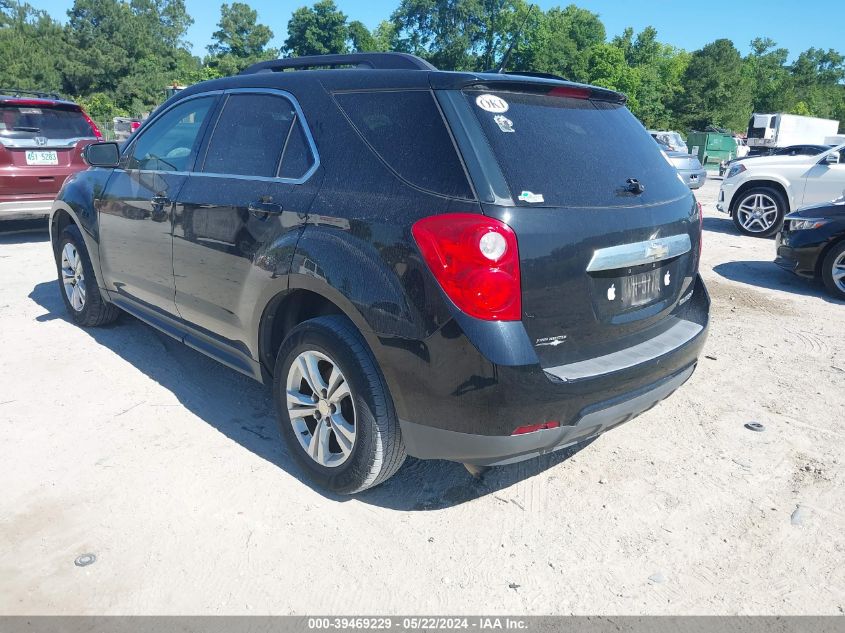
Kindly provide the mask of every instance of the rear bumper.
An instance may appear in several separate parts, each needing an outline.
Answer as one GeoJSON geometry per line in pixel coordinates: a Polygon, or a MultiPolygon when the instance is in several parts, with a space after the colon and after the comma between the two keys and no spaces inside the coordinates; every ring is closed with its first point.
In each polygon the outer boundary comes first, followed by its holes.
{"type": "Polygon", "coordinates": [[[54,199],[53,196],[45,199],[24,199],[9,201],[0,201],[0,219],[13,219],[29,217],[40,217],[49,216],[54,199]]]}
{"type": "Polygon", "coordinates": [[[438,458],[481,466],[505,465],[562,449],[587,440],[621,424],[648,410],[670,395],[692,375],[696,365],[692,365],[651,385],[608,401],[598,403],[582,409],[575,423],[567,426],[514,436],[493,436],[469,434],[434,428],[400,420],[403,439],[409,454],[424,459],[438,458]]]}
{"type": "Polygon", "coordinates": [[[691,189],[698,189],[706,182],[707,176],[706,170],[702,169],[703,170],[691,171],[680,171],[678,172],[687,186],[691,189]]]}
{"type": "MultiPolygon", "coordinates": [[[[502,464],[523,459],[583,441],[641,413],[670,394],[691,375],[707,337],[709,298],[701,279],[697,275],[690,297],[674,318],[676,324],[654,338],[602,356],[555,367],[540,366],[537,359],[499,364],[477,349],[454,319],[426,341],[411,342],[405,339],[374,339],[371,345],[392,394],[409,455],[417,457],[446,459],[482,465],[502,464]],[[511,435],[518,427],[557,421],[560,427],[522,435],[511,435]]],[[[522,347],[516,337],[507,340],[508,347],[522,347]]],[[[531,343],[525,336],[525,343],[533,354],[531,343]]]]}

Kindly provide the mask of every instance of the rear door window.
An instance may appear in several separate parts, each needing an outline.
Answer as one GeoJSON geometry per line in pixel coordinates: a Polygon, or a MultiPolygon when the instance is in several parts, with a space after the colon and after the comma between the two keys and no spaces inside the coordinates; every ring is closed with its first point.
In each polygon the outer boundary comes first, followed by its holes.
{"type": "Polygon", "coordinates": [[[516,203],[527,206],[594,207],[619,207],[640,205],[676,199],[689,193],[648,132],[624,105],[602,101],[531,93],[465,91],[466,96],[494,152],[516,203]],[[644,194],[633,198],[625,186],[628,179],[637,179],[644,187],[644,194]],[[482,95],[492,95],[499,99],[485,99],[482,95]]]}
{"type": "Polygon", "coordinates": [[[0,109],[0,138],[19,139],[29,139],[37,137],[45,137],[52,140],[58,139],[91,138],[95,137],[92,129],[81,111],[76,109],[53,107],[46,105],[2,105],[0,109]]]}
{"type": "Polygon", "coordinates": [[[206,173],[263,177],[271,178],[277,176],[283,151],[297,112],[289,100],[279,95],[246,93],[229,95],[215,126],[208,146],[202,171],[206,173]]]}
{"type": "Polygon", "coordinates": [[[360,135],[388,167],[401,178],[415,187],[444,196],[471,199],[473,195],[460,160],[441,114],[430,91],[392,91],[336,93],[335,98],[360,135]]]}

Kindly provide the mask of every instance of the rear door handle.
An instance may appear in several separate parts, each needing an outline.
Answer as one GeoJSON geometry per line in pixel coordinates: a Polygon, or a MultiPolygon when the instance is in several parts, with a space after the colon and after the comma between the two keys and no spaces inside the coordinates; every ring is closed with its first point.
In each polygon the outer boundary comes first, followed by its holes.
{"type": "Polygon", "coordinates": [[[266,219],[271,215],[277,215],[283,213],[283,206],[272,202],[272,198],[262,198],[261,200],[250,203],[247,210],[254,216],[260,219],[266,219]]]}

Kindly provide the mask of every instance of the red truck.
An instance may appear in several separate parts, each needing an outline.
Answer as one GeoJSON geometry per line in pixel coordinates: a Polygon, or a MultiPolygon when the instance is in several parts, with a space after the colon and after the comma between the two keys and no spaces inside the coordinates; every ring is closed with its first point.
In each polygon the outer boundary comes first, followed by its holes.
{"type": "Polygon", "coordinates": [[[67,177],[87,167],[82,158],[82,150],[85,146],[102,140],[102,135],[94,122],[79,105],[63,99],[57,94],[0,88],[0,219],[45,216],[49,214],[53,201],[67,177]]]}

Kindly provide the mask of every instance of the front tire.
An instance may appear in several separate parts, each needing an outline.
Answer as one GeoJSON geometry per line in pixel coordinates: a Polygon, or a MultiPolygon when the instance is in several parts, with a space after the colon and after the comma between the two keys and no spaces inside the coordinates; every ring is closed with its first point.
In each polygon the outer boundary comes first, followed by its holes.
{"type": "Polygon", "coordinates": [[[768,187],[755,187],[744,191],[734,204],[732,216],[735,226],[742,234],[757,237],[770,237],[781,229],[787,208],[786,201],[781,193],[775,189],[768,187]]]}
{"type": "Polygon", "coordinates": [[[351,322],[344,317],[331,315],[308,320],[294,327],[281,346],[275,364],[273,390],[280,430],[289,450],[317,484],[335,493],[352,494],[379,485],[395,473],[404,461],[406,454],[391,396],[366,342],[351,322]]]}
{"type": "Polygon", "coordinates": [[[56,258],[57,262],[58,279],[62,297],[68,312],[75,323],[83,327],[96,327],[114,322],[120,314],[119,309],[104,300],[99,290],[91,261],[80,230],[74,225],[70,225],[61,234],[56,258]]]}
{"type": "Polygon", "coordinates": [[[845,300],[845,242],[841,242],[830,250],[823,261],[821,273],[823,281],[828,291],[833,297],[841,300],[845,300]]]}

